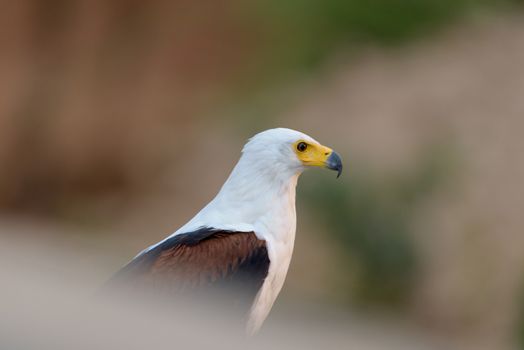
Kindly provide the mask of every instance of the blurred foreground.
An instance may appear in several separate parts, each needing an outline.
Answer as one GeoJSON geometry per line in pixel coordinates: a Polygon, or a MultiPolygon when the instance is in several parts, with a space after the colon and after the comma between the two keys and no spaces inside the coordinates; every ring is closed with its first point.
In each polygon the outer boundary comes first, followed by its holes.
{"type": "MultiPolygon", "coordinates": [[[[412,326],[383,318],[372,318],[357,320],[345,312],[307,307],[309,311],[301,310],[300,302],[293,304],[284,311],[278,311],[261,333],[250,340],[236,332],[227,311],[216,304],[203,305],[177,304],[160,300],[146,302],[128,297],[124,294],[116,298],[94,297],[100,283],[97,279],[103,264],[93,255],[88,256],[81,253],[67,254],[67,250],[21,240],[5,239],[6,231],[2,230],[0,238],[0,274],[2,278],[2,287],[0,293],[0,342],[2,349],[36,350],[77,349],[141,349],[150,348],[231,349],[318,349],[323,347],[334,348],[356,348],[364,350],[379,349],[451,349],[443,341],[417,330],[412,326]]],[[[24,229],[35,229],[28,226],[24,229]]]]}

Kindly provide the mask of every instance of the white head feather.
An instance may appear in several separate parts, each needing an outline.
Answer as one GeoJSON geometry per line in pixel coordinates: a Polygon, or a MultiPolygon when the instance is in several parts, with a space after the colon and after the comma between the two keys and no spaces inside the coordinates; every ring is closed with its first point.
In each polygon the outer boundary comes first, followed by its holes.
{"type": "Polygon", "coordinates": [[[215,198],[190,221],[175,233],[187,232],[205,226],[242,231],[255,231],[260,238],[265,239],[270,232],[258,232],[254,230],[262,217],[277,217],[270,215],[282,200],[293,206],[286,205],[288,211],[292,209],[294,215],[294,194],[298,176],[303,172],[305,166],[298,158],[293,149],[292,145],[299,140],[305,140],[313,144],[319,143],[307,135],[294,130],[283,128],[266,130],[252,137],[244,147],[239,161],[215,198]],[[285,196],[292,194],[292,198],[285,196]],[[291,198],[293,203],[288,203],[291,198]]]}

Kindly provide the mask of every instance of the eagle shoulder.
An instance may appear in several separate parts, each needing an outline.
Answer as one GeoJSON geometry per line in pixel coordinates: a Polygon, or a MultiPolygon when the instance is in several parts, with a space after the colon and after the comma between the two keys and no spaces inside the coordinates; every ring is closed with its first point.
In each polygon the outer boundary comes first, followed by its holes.
{"type": "Polygon", "coordinates": [[[241,292],[251,294],[253,299],[267,276],[270,262],[265,241],[258,239],[254,232],[241,232],[220,230],[212,228],[204,227],[192,232],[181,233],[166,240],[139,255],[125,266],[108,282],[129,287],[137,287],[167,291],[169,293],[178,293],[213,290],[218,289],[234,289],[241,292]]]}

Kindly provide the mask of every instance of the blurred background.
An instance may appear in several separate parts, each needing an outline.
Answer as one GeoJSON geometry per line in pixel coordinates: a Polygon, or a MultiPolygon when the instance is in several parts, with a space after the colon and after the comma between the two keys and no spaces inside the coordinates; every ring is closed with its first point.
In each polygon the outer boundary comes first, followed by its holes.
{"type": "Polygon", "coordinates": [[[330,172],[310,171],[301,178],[298,189],[298,225],[295,251],[287,282],[266,324],[322,323],[341,345],[353,344],[350,328],[362,330],[359,340],[378,338],[385,332],[412,342],[458,349],[524,349],[524,23],[524,2],[517,0],[315,0],[217,1],[22,0],[1,2],[0,29],[0,244],[22,252],[29,246],[44,257],[60,255],[67,261],[44,263],[15,253],[4,267],[16,266],[19,260],[42,267],[45,274],[60,276],[71,262],[88,266],[83,278],[94,289],[143,248],[172,233],[212,199],[238,159],[242,145],[257,131],[280,126],[301,130],[341,153],[346,171],[337,182],[330,172]]]}

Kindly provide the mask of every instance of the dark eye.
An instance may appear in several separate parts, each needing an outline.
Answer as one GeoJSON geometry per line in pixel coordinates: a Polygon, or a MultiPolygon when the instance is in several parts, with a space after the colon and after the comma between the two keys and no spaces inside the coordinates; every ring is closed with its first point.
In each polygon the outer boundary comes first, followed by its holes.
{"type": "Polygon", "coordinates": [[[297,150],[301,152],[303,152],[307,149],[308,145],[304,142],[299,142],[297,145],[297,150]]]}

